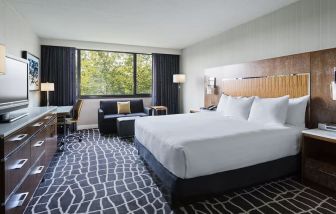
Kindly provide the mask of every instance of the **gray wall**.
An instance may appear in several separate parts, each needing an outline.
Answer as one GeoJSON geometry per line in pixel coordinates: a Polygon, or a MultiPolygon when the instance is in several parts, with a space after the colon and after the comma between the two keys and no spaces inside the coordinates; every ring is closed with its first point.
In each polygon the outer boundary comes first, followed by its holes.
{"type": "MultiPolygon", "coordinates": [[[[17,57],[21,57],[21,51],[26,50],[30,52],[40,58],[40,48],[39,39],[35,33],[32,30],[29,24],[25,21],[23,17],[19,14],[11,7],[7,4],[5,0],[0,0],[0,43],[5,45],[7,49],[7,53],[13,55],[17,57]]],[[[33,91],[29,93],[30,106],[39,106],[40,102],[40,91],[33,91]]]]}
{"type": "Polygon", "coordinates": [[[206,40],[186,48],[182,51],[182,59],[181,64],[183,73],[187,74],[187,80],[183,87],[183,109],[186,113],[191,108],[196,108],[204,105],[203,82],[204,72],[206,68],[214,67],[275,57],[286,55],[336,47],[336,0],[302,0],[293,4],[267,15],[232,29],[212,38],[206,40]]]}

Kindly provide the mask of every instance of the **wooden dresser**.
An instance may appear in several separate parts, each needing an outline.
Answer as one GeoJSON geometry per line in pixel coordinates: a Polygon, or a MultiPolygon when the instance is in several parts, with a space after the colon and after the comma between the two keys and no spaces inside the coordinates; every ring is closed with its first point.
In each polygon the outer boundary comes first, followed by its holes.
{"type": "Polygon", "coordinates": [[[23,213],[42,179],[46,169],[57,149],[57,120],[56,107],[36,107],[28,110],[29,115],[15,122],[6,124],[0,124],[0,138],[1,148],[0,152],[1,158],[0,190],[1,208],[0,213],[23,213]]]}

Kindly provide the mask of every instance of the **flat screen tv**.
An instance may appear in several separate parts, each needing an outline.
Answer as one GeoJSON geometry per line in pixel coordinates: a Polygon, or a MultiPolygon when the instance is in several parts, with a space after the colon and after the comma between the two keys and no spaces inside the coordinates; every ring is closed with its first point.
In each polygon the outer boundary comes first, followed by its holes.
{"type": "Polygon", "coordinates": [[[28,114],[22,113],[15,113],[14,111],[24,108],[28,108],[28,70],[27,61],[23,59],[10,56],[6,56],[6,61],[5,59],[6,67],[5,65],[6,71],[4,75],[0,75],[0,122],[11,122],[24,116],[28,114]]]}

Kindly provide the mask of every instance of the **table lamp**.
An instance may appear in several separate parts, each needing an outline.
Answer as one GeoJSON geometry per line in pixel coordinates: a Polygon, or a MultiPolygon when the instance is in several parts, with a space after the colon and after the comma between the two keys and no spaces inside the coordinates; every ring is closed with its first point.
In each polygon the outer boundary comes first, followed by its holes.
{"type": "Polygon", "coordinates": [[[49,106],[49,93],[50,91],[54,91],[54,83],[51,83],[47,82],[45,83],[41,83],[41,91],[46,91],[47,93],[47,106],[49,106]]]}

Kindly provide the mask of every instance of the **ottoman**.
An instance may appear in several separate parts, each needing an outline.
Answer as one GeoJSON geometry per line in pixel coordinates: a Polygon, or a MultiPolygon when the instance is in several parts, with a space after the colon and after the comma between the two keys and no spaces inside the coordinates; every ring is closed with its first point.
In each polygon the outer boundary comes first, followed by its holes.
{"type": "Polygon", "coordinates": [[[139,116],[136,116],[132,117],[123,117],[117,118],[117,130],[118,136],[123,137],[129,137],[134,136],[134,123],[136,118],[139,118],[139,116]]]}

